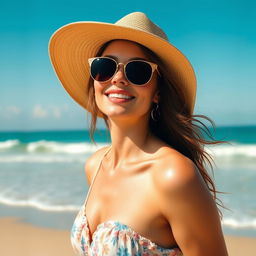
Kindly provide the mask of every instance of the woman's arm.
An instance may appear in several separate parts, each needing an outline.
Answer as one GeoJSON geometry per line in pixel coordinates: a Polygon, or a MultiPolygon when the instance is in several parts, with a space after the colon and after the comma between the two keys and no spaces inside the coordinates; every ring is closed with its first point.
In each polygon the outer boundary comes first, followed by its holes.
{"type": "Polygon", "coordinates": [[[185,256],[226,256],[228,255],[221,227],[218,211],[214,200],[199,172],[193,162],[189,159],[183,156],[178,155],[174,159],[168,160],[168,163],[164,162],[160,172],[156,181],[157,191],[159,191],[159,197],[160,207],[164,215],[170,224],[174,236],[177,243],[185,256]]]}

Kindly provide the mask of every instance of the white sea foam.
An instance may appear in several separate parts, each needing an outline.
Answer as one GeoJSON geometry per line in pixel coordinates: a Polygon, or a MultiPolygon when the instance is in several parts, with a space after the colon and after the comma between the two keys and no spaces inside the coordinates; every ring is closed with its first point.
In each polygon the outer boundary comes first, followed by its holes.
{"type": "MultiPolygon", "coordinates": [[[[40,140],[41,141],[31,142],[23,145],[22,152],[27,153],[52,153],[75,154],[91,154],[99,148],[106,145],[106,143],[100,143],[96,145],[92,143],[86,142],[79,142],[75,143],[63,142],[40,140]]],[[[210,146],[206,147],[206,150],[215,157],[227,158],[234,157],[240,157],[251,158],[256,159],[256,144],[242,144],[234,143],[230,145],[220,145],[210,146]]],[[[8,140],[0,142],[0,151],[2,152],[7,151],[5,152],[11,153],[12,149],[22,144],[19,140],[8,140]]]]}
{"type": "Polygon", "coordinates": [[[95,151],[96,149],[100,147],[101,146],[96,146],[90,143],[64,143],[52,141],[48,141],[43,140],[36,142],[32,142],[27,145],[27,152],[31,153],[36,152],[44,152],[63,153],[72,154],[91,153],[95,151]]]}
{"type": "MultiPolygon", "coordinates": [[[[0,142],[0,152],[7,153],[7,154],[0,155],[0,163],[2,162],[6,163],[10,162],[14,163],[21,162],[33,163],[70,162],[84,162],[86,156],[90,155],[94,152],[101,147],[108,145],[103,143],[95,145],[91,143],[82,142],[76,143],[68,143],[52,141],[47,141],[43,140],[22,145],[21,149],[17,151],[18,146],[22,144],[17,140],[8,140],[4,142],[0,142]]],[[[213,156],[214,160],[219,160],[223,164],[227,163],[232,164],[232,163],[249,164],[256,164],[256,144],[233,144],[231,145],[221,145],[206,147],[207,152],[213,156]]]]}
{"type": "Polygon", "coordinates": [[[92,143],[86,142],[79,142],[75,143],[51,141],[43,140],[27,143],[22,143],[18,140],[8,140],[0,142],[0,150],[1,152],[5,152],[12,153],[13,148],[15,153],[17,147],[22,145],[22,147],[20,147],[20,151],[25,153],[37,153],[35,152],[45,153],[49,152],[50,153],[58,153],[73,154],[92,153],[101,147],[102,147],[108,144],[104,143],[99,143],[96,145],[92,143]]]}
{"type": "Polygon", "coordinates": [[[32,207],[41,210],[46,211],[59,212],[63,212],[78,211],[81,206],[77,205],[68,204],[66,205],[52,205],[48,203],[43,203],[36,199],[20,200],[12,198],[6,198],[2,196],[0,196],[0,203],[11,206],[26,207],[32,207]]]}
{"type": "MultiPolygon", "coordinates": [[[[62,162],[66,163],[79,162],[84,162],[87,157],[100,148],[107,145],[102,143],[96,145],[89,143],[64,143],[52,141],[40,141],[34,142],[29,143],[19,151],[15,151],[11,152],[10,150],[4,152],[7,154],[0,154],[0,163],[47,163],[62,162]]],[[[16,145],[19,143],[17,140],[16,145]]],[[[14,145],[14,142],[11,143],[14,145]]]]}
{"type": "Polygon", "coordinates": [[[0,151],[12,148],[16,146],[20,143],[19,140],[6,140],[8,141],[4,141],[0,142],[0,151]]]}
{"type": "Polygon", "coordinates": [[[230,145],[225,145],[208,147],[207,150],[211,153],[216,157],[231,157],[229,156],[235,157],[239,156],[243,157],[256,158],[256,145],[254,144],[234,144],[230,145]]]}
{"type": "Polygon", "coordinates": [[[16,154],[14,155],[0,156],[0,163],[70,163],[79,162],[84,163],[87,157],[86,156],[88,155],[76,155],[68,156],[64,155],[48,154],[45,155],[41,154],[34,154],[36,155],[28,154],[16,154]]]}
{"type": "Polygon", "coordinates": [[[250,169],[255,172],[256,168],[256,144],[235,144],[231,145],[227,145],[215,146],[207,147],[206,149],[207,151],[213,158],[218,167],[222,167],[223,168],[226,166],[225,170],[229,170],[234,167],[237,168],[245,168],[250,169]]]}
{"type": "Polygon", "coordinates": [[[225,218],[222,220],[222,224],[225,226],[227,226],[236,229],[247,229],[245,228],[252,229],[256,229],[256,218],[252,218],[248,217],[249,218],[236,218],[238,219],[232,218],[225,218]]]}

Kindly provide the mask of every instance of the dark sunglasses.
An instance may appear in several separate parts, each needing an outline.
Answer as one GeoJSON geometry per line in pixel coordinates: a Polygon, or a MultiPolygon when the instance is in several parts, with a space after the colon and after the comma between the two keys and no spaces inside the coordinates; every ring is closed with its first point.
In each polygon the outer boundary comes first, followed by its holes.
{"type": "Polygon", "coordinates": [[[127,80],[131,83],[138,86],[142,86],[148,83],[151,79],[155,70],[157,70],[157,64],[142,60],[131,60],[125,64],[116,62],[118,61],[109,57],[97,57],[93,58],[89,58],[88,60],[90,67],[90,73],[92,78],[97,81],[102,82],[106,82],[113,78],[118,70],[120,64],[124,66],[124,73],[127,80]]]}

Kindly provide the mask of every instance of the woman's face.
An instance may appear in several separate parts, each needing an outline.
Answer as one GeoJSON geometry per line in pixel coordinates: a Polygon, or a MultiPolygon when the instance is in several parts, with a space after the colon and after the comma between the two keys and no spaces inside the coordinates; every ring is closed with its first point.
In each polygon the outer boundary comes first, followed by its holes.
{"type": "MultiPolygon", "coordinates": [[[[96,103],[100,111],[105,114],[109,118],[129,118],[129,120],[148,116],[151,110],[152,103],[158,101],[157,90],[157,72],[155,71],[150,81],[146,84],[142,86],[137,86],[129,82],[126,78],[124,72],[124,66],[119,64],[119,68],[115,75],[108,82],[102,82],[94,81],[95,97],[96,103]],[[132,97],[128,99],[123,99],[122,96],[116,94],[124,94],[132,97]]],[[[139,45],[129,41],[117,40],[110,43],[106,48],[102,54],[102,56],[107,56],[113,58],[119,63],[125,64],[132,59],[138,59],[149,60],[139,45]]]]}

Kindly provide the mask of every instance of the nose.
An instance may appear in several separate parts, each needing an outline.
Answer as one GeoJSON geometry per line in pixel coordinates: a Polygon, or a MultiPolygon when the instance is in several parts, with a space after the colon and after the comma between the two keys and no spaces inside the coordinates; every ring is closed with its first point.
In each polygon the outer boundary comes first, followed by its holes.
{"type": "Polygon", "coordinates": [[[127,79],[126,78],[124,71],[124,65],[120,63],[119,63],[117,72],[115,74],[111,80],[112,83],[116,85],[128,85],[129,83],[127,79]]]}

